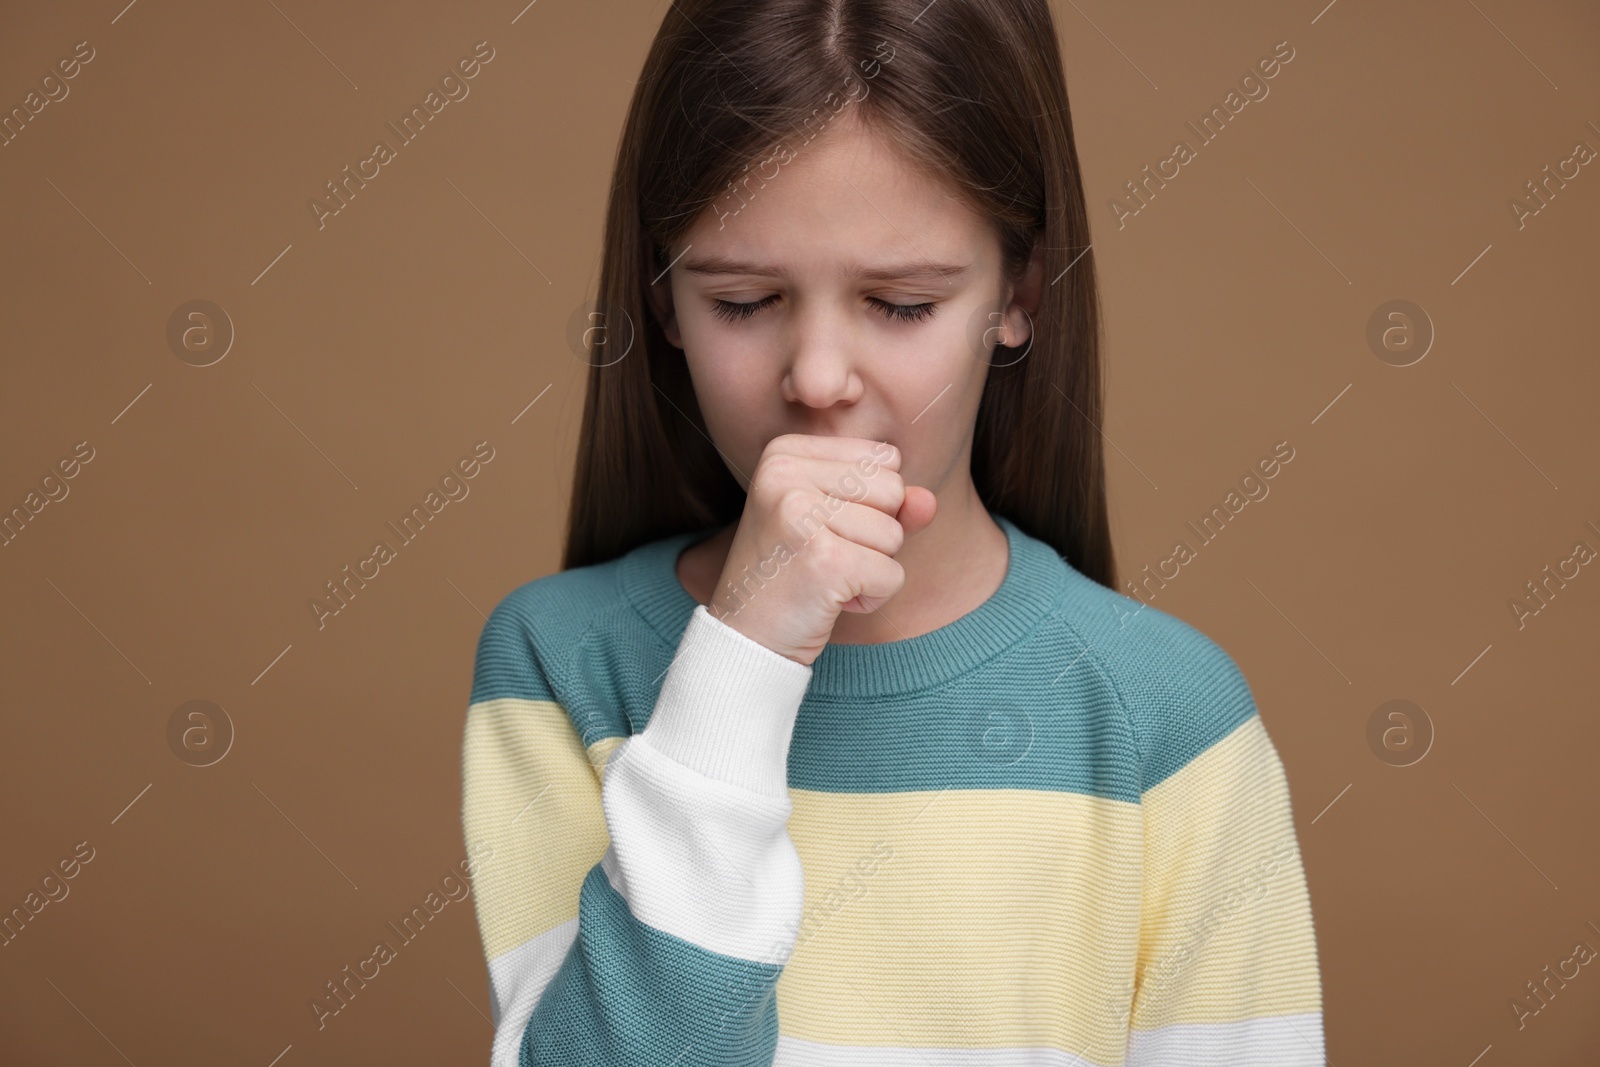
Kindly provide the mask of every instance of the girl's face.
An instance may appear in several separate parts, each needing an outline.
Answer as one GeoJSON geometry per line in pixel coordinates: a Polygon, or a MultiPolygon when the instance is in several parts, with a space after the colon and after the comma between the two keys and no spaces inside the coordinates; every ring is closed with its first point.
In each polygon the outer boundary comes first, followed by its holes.
{"type": "Polygon", "coordinates": [[[1025,346],[1038,305],[1042,266],[1038,253],[1023,280],[1013,287],[1002,278],[999,239],[950,189],[910,165],[846,115],[761,185],[753,165],[743,206],[732,194],[721,198],[697,220],[680,246],[669,250],[670,271],[650,288],[651,302],[670,342],[683,350],[707,429],[743,489],[768,441],[785,432],[888,441],[901,450],[904,482],[939,491],[970,477],[970,443],[992,343],[1025,346]]]}

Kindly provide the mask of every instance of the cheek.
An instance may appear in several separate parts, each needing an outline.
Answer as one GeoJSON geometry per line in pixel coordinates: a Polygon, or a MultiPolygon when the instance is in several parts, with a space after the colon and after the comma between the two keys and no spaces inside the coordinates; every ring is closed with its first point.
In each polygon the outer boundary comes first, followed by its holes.
{"type": "Polygon", "coordinates": [[[722,338],[713,338],[697,346],[691,345],[685,348],[685,356],[697,397],[703,410],[714,409],[720,412],[737,411],[740,405],[758,403],[766,392],[776,392],[776,383],[768,384],[761,380],[759,366],[751,354],[722,338]]]}
{"type": "Polygon", "coordinates": [[[766,380],[750,362],[731,352],[698,350],[686,348],[685,352],[697,402],[708,429],[719,448],[737,461],[736,453],[748,453],[753,445],[756,456],[773,433],[762,436],[764,428],[781,409],[780,384],[776,379],[766,380]]]}
{"type": "Polygon", "coordinates": [[[969,352],[960,330],[927,331],[925,336],[914,340],[883,365],[873,385],[886,404],[899,437],[898,444],[905,450],[907,468],[939,467],[956,454],[971,431],[986,379],[986,365],[969,352]]]}
{"type": "Polygon", "coordinates": [[[953,329],[946,325],[906,334],[884,351],[875,375],[875,384],[898,414],[904,413],[906,421],[928,408],[927,416],[918,420],[915,429],[922,430],[922,424],[937,412],[947,418],[953,413],[976,409],[966,401],[970,394],[982,391],[985,366],[969,349],[959,325],[953,329]]]}

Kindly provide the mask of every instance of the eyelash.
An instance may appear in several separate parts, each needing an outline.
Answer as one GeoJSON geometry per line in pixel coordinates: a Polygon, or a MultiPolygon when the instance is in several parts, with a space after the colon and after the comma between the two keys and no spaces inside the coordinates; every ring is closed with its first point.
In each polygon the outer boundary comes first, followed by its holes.
{"type": "MultiPolygon", "coordinates": [[[[902,322],[924,321],[932,315],[938,306],[936,302],[905,305],[894,304],[874,298],[868,298],[889,319],[902,322]]],[[[724,320],[732,322],[748,319],[778,299],[774,294],[757,301],[743,303],[713,299],[713,312],[724,320]]]]}

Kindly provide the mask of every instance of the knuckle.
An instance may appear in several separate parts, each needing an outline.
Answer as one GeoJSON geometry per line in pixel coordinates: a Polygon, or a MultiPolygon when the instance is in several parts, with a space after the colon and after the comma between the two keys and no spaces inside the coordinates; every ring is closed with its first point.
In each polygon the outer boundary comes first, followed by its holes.
{"type": "Polygon", "coordinates": [[[778,435],[768,441],[763,451],[764,456],[788,455],[793,454],[796,435],[787,433],[778,435]]]}
{"type": "Polygon", "coordinates": [[[897,521],[891,519],[887,538],[892,547],[890,551],[886,554],[892,557],[900,553],[905,541],[905,534],[904,527],[897,521]]]}
{"type": "Polygon", "coordinates": [[[903,565],[892,559],[887,559],[881,573],[881,578],[887,591],[884,595],[892,595],[903,588],[905,580],[905,571],[903,565]]]}
{"type": "Polygon", "coordinates": [[[793,523],[810,507],[811,495],[798,486],[792,485],[775,486],[772,491],[776,493],[773,510],[781,521],[793,523]]]}
{"type": "Polygon", "coordinates": [[[770,452],[765,454],[759,465],[764,480],[788,483],[794,480],[797,467],[796,457],[792,453],[778,452],[770,452]]]}
{"type": "Polygon", "coordinates": [[[844,541],[825,527],[817,537],[809,543],[807,550],[814,573],[821,575],[836,575],[842,573],[844,541]]]}
{"type": "Polygon", "coordinates": [[[830,511],[825,505],[825,501],[814,493],[799,487],[791,487],[783,493],[782,497],[774,506],[774,516],[781,525],[795,537],[802,541],[808,541],[827,528],[830,511]]]}

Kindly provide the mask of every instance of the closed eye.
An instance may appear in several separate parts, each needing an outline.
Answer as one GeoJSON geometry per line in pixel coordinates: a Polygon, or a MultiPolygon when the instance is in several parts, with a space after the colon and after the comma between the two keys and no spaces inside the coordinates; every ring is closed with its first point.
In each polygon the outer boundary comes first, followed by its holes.
{"type": "Polygon", "coordinates": [[[719,299],[713,299],[713,312],[727,321],[736,321],[749,318],[771,304],[778,298],[774,295],[752,302],[732,302],[719,299]]]}
{"type": "MultiPolygon", "coordinates": [[[[889,319],[897,321],[923,321],[932,315],[938,306],[936,301],[907,305],[895,304],[872,297],[868,301],[889,319]]],[[[713,299],[713,313],[730,322],[747,319],[763,310],[778,299],[777,294],[752,302],[735,302],[713,299]]]]}

